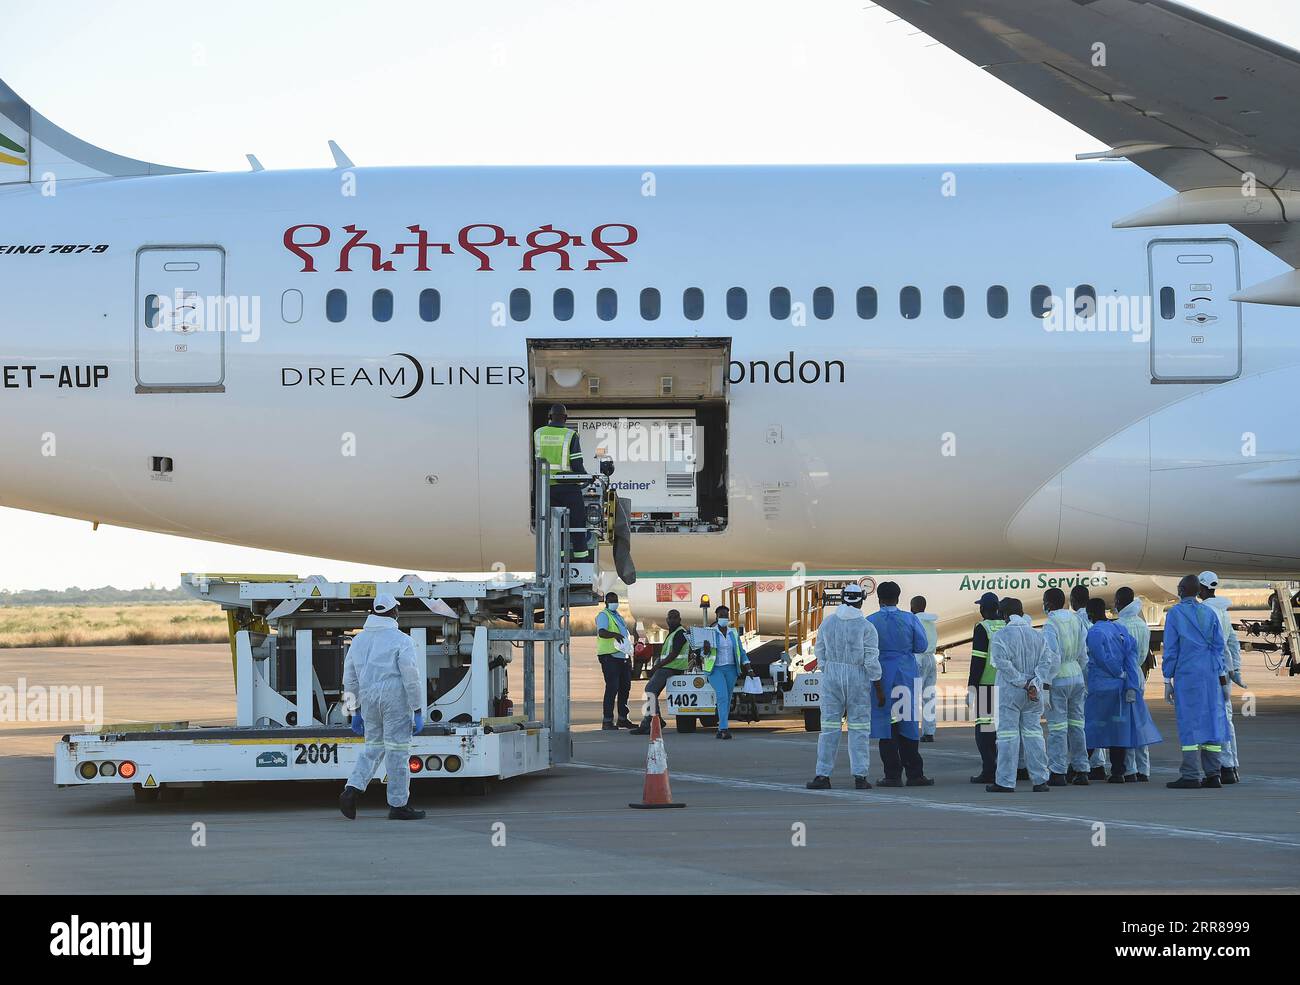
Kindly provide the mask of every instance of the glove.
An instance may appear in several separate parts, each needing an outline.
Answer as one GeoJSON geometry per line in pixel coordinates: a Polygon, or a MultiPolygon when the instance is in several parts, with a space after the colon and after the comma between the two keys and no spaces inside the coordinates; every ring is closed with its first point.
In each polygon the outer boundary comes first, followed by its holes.
{"type": "Polygon", "coordinates": [[[424,726],[423,712],[418,709],[414,711],[412,730],[413,734],[417,734],[421,732],[424,726]]]}
{"type": "Polygon", "coordinates": [[[881,682],[878,680],[874,682],[873,681],[877,707],[884,708],[886,703],[884,689],[881,682]]]}
{"type": "Polygon", "coordinates": [[[1232,681],[1240,687],[1245,687],[1240,670],[1234,670],[1229,676],[1232,681]]]}
{"type": "Polygon", "coordinates": [[[1128,703],[1136,703],[1136,689],[1130,688],[1125,691],[1124,699],[1128,703]]]}
{"type": "Polygon", "coordinates": [[[351,729],[353,733],[359,736],[364,736],[364,722],[361,714],[359,711],[352,716],[351,729]]]}
{"type": "Polygon", "coordinates": [[[1172,680],[1166,678],[1164,689],[1164,698],[1167,703],[1174,704],[1174,693],[1172,680]]]}

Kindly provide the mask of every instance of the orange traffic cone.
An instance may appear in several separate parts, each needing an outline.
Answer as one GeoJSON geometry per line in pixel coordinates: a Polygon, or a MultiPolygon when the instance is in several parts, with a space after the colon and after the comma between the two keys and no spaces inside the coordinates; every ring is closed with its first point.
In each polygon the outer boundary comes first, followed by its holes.
{"type": "Polygon", "coordinates": [[[630,803],[628,807],[640,809],[684,808],[686,804],[672,802],[665,747],[662,736],[660,717],[656,714],[653,719],[647,757],[646,771],[643,794],[643,803],[630,803]]]}

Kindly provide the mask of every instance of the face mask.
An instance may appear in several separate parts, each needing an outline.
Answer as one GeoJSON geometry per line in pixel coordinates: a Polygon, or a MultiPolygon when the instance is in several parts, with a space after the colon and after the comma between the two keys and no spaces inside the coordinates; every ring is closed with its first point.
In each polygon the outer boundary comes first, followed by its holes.
{"type": "Polygon", "coordinates": [[[612,611],[616,611],[618,607],[617,603],[607,603],[606,606],[608,610],[612,611]]]}
{"type": "Polygon", "coordinates": [[[717,625],[722,628],[726,628],[729,624],[729,619],[724,617],[717,620],[717,625]]]}

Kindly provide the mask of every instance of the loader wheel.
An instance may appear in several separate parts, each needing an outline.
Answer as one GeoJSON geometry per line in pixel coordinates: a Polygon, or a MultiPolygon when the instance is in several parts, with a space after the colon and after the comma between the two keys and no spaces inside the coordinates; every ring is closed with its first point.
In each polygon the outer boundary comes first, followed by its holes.
{"type": "Polygon", "coordinates": [[[144,788],[141,784],[137,783],[132,786],[134,801],[138,804],[157,802],[159,793],[158,788],[144,788]]]}
{"type": "Polygon", "coordinates": [[[693,733],[697,730],[698,718],[691,716],[678,715],[674,717],[677,732],[685,734],[693,733]]]}
{"type": "Polygon", "coordinates": [[[820,709],[806,709],[803,713],[805,731],[810,732],[819,732],[821,729],[820,709]]]}

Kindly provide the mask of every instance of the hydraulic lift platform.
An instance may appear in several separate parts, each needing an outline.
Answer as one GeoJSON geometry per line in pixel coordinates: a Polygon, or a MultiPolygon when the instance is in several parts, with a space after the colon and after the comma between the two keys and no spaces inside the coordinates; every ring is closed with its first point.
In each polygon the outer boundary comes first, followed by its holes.
{"type": "MultiPolygon", "coordinates": [[[[183,789],[208,783],[277,780],[343,780],[351,773],[364,741],[349,726],[354,699],[342,691],[344,657],[353,632],[362,628],[376,594],[387,593],[400,600],[399,627],[413,638],[426,689],[423,730],[411,738],[411,779],[456,778],[484,782],[539,771],[570,761],[570,606],[596,604],[603,579],[597,548],[588,563],[565,560],[569,531],[567,510],[549,507],[549,472],[539,463],[535,485],[537,568],[534,578],[504,574],[485,580],[427,581],[410,574],[395,582],[331,582],[319,577],[184,575],[181,584],[190,595],[222,605],[229,623],[236,695],[234,726],[189,727],[185,724],[109,726],[94,734],[67,734],[56,745],[55,780],[58,786],[131,785],[138,800],[174,799],[183,789]],[[522,708],[515,708],[508,675],[518,653],[522,667],[522,708]],[[543,667],[542,706],[539,715],[536,658],[540,646],[543,667]]],[[[607,542],[613,507],[588,510],[593,546],[607,542]]],[[[595,476],[587,497],[603,505],[614,496],[606,476],[595,476]]]]}

